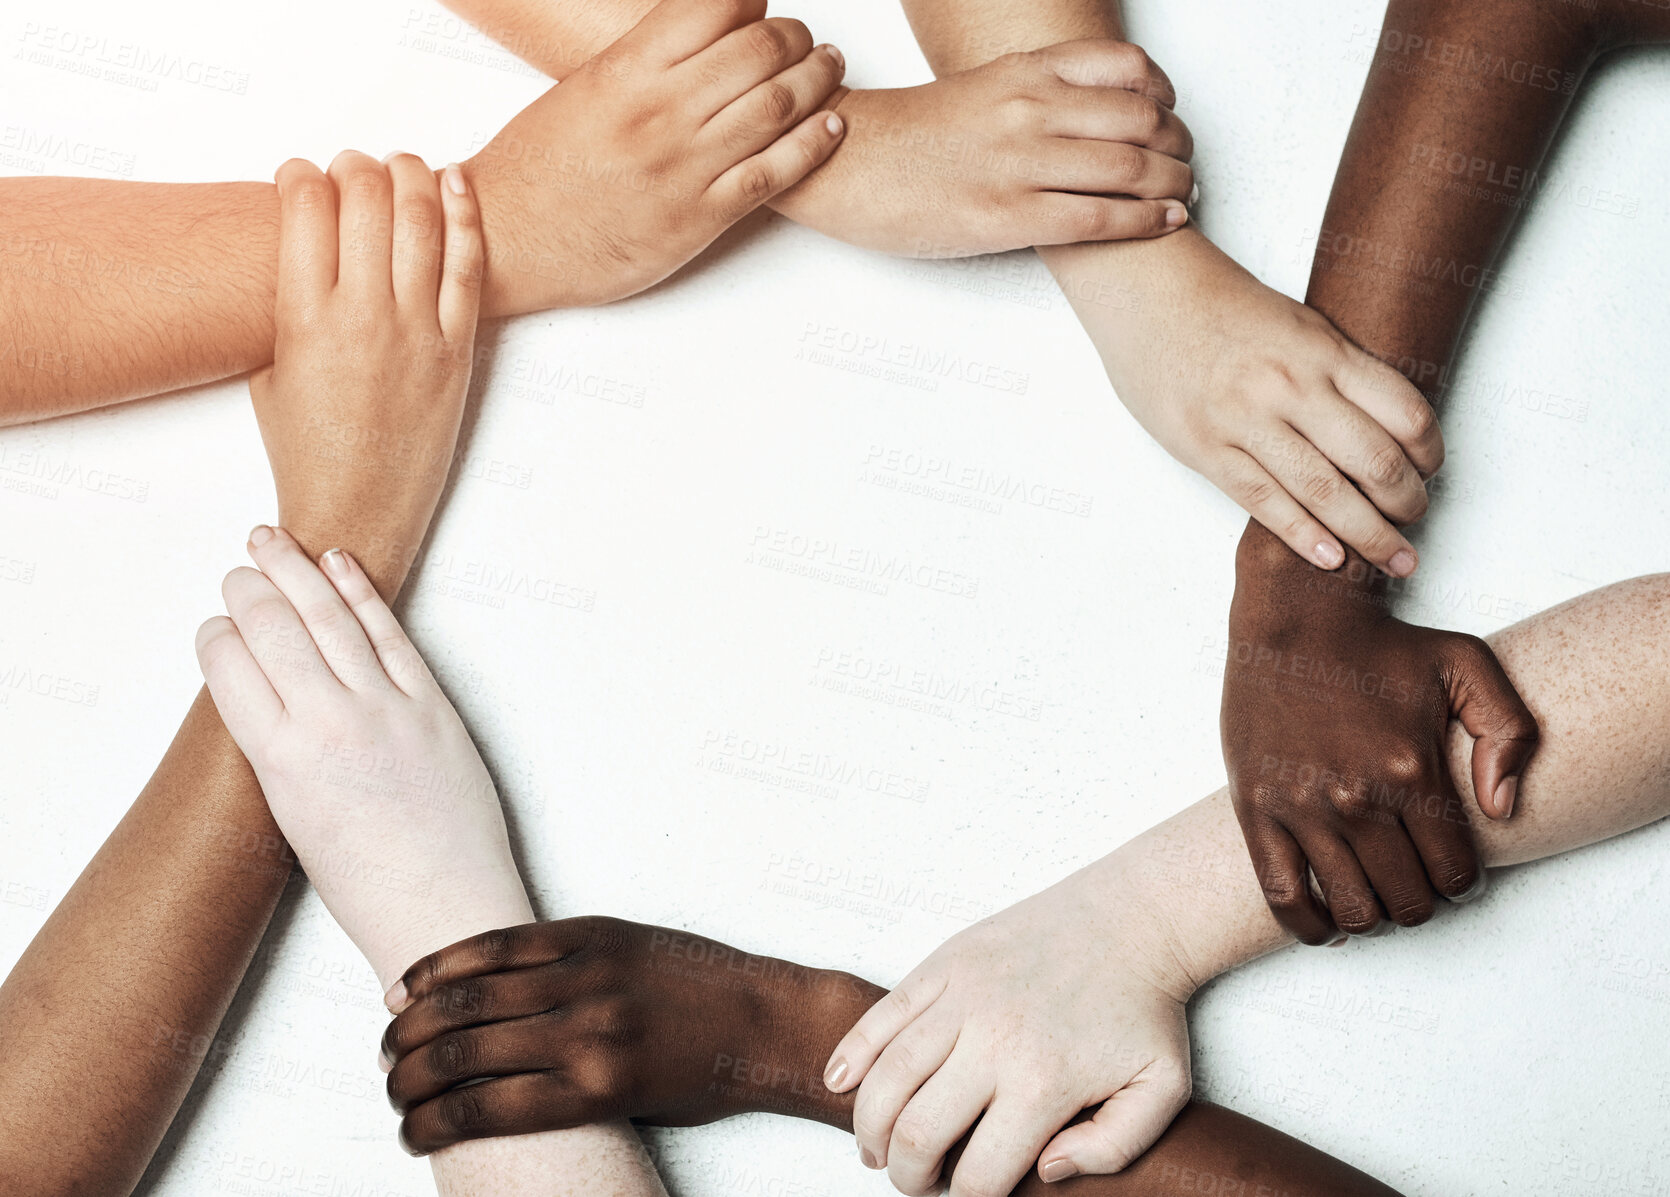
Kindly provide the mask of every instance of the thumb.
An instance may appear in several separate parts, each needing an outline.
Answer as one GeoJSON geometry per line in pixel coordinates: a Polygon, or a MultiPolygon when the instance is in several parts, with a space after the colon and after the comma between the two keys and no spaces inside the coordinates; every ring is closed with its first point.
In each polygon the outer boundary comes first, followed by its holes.
{"type": "Polygon", "coordinates": [[[1451,713],[1475,740],[1471,762],[1475,801],[1488,817],[1504,819],[1511,815],[1517,795],[1520,777],[1538,745],[1540,733],[1536,722],[1503,669],[1492,649],[1476,636],[1457,637],[1457,648],[1451,659],[1447,678],[1451,713]]]}
{"type": "Polygon", "coordinates": [[[1145,1152],[1158,1139],[1189,1100],[1191,1087],[1186,1064],[1155,1061],[1106,1101],[1090,1120],[1073,1123],[1050,1141],[1039,1157],[1039,1176],[1049,1183],[1074,1176],[1118,1173],[1145,1152]]]}

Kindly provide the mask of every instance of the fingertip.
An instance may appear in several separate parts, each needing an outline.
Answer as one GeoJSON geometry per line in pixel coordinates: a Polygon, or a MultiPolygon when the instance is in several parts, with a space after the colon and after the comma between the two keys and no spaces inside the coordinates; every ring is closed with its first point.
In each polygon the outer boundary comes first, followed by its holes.
{"type": "Polygon", "coordinates": [[[823,1078],[826,1087],[829,1091],[837,1094],[846,1092],[852,1086],[849,1080],[850,1066],[844,1057],[838,1054],[830,1060],[826,1067],[823,1078]]]}
{"type": "Polygon", "coordinates": [[[1386,572],[1391,576],[1397,578],[1406,578],[1412,575],[1418,569],[1418,558],[1412,547],[1406,547],[1398,550],[1389,560],[1386,565],[1386,572]]]}
{"type": "Polygon", "coordinates": [[[447,164],[443,171],[443,177],[448,191],[455,196],[466,197],[469,193],[469,185],[460,165],[455,162],[447,164]]]}
{"type": "Polygon", "coordinates": [[[1040,1160],[1038,1171],[1041,1180],[1046,1183],[1055,1183],[1079,1175],[1081,1170],[1075,1162],[1066,1157],[1059,1157],[1048,1161],[1040,1160]]]}
{"type": "Polygon", "coordinates": [[[1179,202],[1171,202],[1166,205],[1164,223],[1167,231],[1173,231],[1180,228],[1189,221],[1189,213],[1184,204],[1179,202]]]}
{"type": "Polygon", "coordinates": [[[1495,819],[1504,820],[1511,818],[1516,801],[1519,781],[1518,775],[1511,775],[1503,778],[1496,788],[1493,799],[1496,810],[1495,819]]]}
{"type": "Polygon", "coordinates": [[[386,992],[383,999],[385,1006],[391,1014],[397,1016],[410,1006],[413,1000],[406,985],[405,978],[401,977],[394,982],[386,992]]]}
{"type": "Polygon", "coordinates": [[[830,138],[838,139],[844,134],[845,128],[843,119],[834,111],[830,111],[825,114],[823,125],[830,138]]]}

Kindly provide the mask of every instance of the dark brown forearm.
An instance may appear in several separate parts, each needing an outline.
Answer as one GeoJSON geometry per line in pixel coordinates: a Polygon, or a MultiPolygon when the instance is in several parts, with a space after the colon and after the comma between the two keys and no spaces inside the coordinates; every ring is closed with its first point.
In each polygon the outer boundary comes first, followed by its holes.
{"type": "Polygon", "coordinates": [[[1395,365],[1432,398],[1440,394],[1468,314],[1481,295],[1518,285],[1497,268],[1497,257],[1517,217],[1539,192],[1541,165],[1569,103],[1606,39],[1594,9],[1557,0],[1392,0],[1331,193],[1313,265],[1307,301],[1361,346],[1395,365]]]}

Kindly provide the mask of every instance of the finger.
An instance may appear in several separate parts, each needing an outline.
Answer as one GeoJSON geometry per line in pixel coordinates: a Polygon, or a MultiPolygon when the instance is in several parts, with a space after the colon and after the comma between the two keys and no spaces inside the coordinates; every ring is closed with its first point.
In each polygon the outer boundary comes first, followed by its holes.
{"type": "Polygon", "coordinates": [[[386,1070],[410,1052],[449,1032],[495,1021],[526,1017],[553,1009],[570,999],[574,971],[565,960],[548,964],[474,976],[440,984],[414,1000],[387,1026],[380,1042],[380,1056],[386,1070]]]}
{"type": "Polygon", "coordinates": [[[1059,138],[1041,151],[1032,166],[1035,184],[1045,190],[1085,194],[1128,196],[1149,199],[1174,199],[1183,204],[1193,188],[1193,173],[1187,164],[1158,152],[1121,142],[1059,138]]]}
{"type": "Polygon", "coordinates": [[[1193,142],[1188,128],[1170,108],[1155,98],[1134,92],[1109,88],[1064,87],[1051,94],[1041,130],[1047,135],[1072,139],[1092,139],[1143,146],[1186,164],[1192,156],[1193,142]]]}
{"type": "Polygon", "coordinates": [[[788,130],[819,110],[839,82],[845,66],[833,47],[819,47],[794,65],[750,89],[714,115],[699,133],[699,144],[723,151],[722,161],[728,163],[768,148],[788,130]]]}
{"type": "MultiPolygon", "coordinates": [[[[563,1014],[540,1013],[527,1017],[446,1032],[433,1041],[417,1047],[400,1059],[389,1074],[388,1093],[395,1108],[403,1114],[459,1085],[489,1077],[563,1068],[573,1057],[574,1035],[562,1033],[569,1019],[563,1014]]],[[[557,1129],[554,1121],[546,1128],[557,1129]]]]}
{"type": "MultiPolygon", "coordinates": [[[[967,1047],[960,1053],[953,1051],[942,1067],[936,1070],[906,1104],[896,1120],[888,1141],[886,1159],[888,1174],[896,1189],[903,1193],[924,1193],[931,1189],[940,1174],[947,1153],[979,1120],[983,1126],[992,1115],[981,1116],[994,1099],[991,1081],[982,1082],[979,1073],[989,1071],[967,1047]]],[[[1012,1186],[993,1187],[990,1191],[1007,1193],[1012,1186]]],[[[1023,1173],[1033,1157],[1029,1156],[1020,1168],[1023,1173]]]]}
{"type": "Polygon", "coordinates": [[[1419,472],[1402,447],[1390,434],[1357,405],[1338,394],[1324,397],[1320,403],[1306,406],[1290,420],[1292,427],[1356,484],[1375,507],[1390,519],[1405,526],[1422,518],[1427,508],[1427,493],[1419,472]]]}
{"type": "Polygon", "coordinates": [[[555,962],[587,943],[592,919],[579,918],[549,922],[529,923],[485,932],[445,947],[414,962],[385,994],[385,1004],[396,1016],[438,987],[483,974],[537,966],[555,962]]]}
{"type": "Polygon", "coordinates": [[[445,238],[443,274],[438,297],[438,317],[442,332],[450,343],[462,347],[472,346],[477,325],[484,274],[484,244],[479,206],[475,193],[459,164],[449,164],[443,172],[442,201],[445,224],[445,238]]]}
{"type": "Polygon", "coordinates": [[[344,550],[334,548],[321,555],[320,568],[341,604],[345,604],[383,678],[411,697],[429,696],[437,687],[425,662],[359,563],[344,550]]]}
{"type": "Polygon", "coordinates": [[[975,1128],[966,1148],[955,1162],[948,1190],[953,1197],[967,1197],[971,1193],[1010,1193],[1031,1169],[1045,1143],[1077,1110],[1035,1105],[998,1094],[975,1128]]]}
{"type": "Polygon", "coordinates": [[[1300,941],[1314,946],[1329,943],[1338,938],[1338,929],[1311,889],[1309,878],[1309,861],[1296,840],[1284,827],[1261,820],[1254,828],[1244,828],[1249,852],[1265,899],[1277,921],[1300,941]]]}
{"type": "Polygon", "coordinates": [[[1085,87],[1118,88],[1155,99],[1167,108],[1175,107],[1176,93],[1166,73],[1139,47],[1127,42],[1096,38],[1062,43],[1037,51],[1046,64],[1064,82],[1085,87]]]}
{"type": "Polygon", "coordinates": [[[393,298],[392,269],[392,184],[386,167],[358,151],[344,151],[332,161],[328,173],[337,186],[339,213],[339,248],[338,287],[356,299],[393,298]]]}
{"type": "Polygon", "coordinates": [[[707,195],[725,216],[733,222],[807,176],[827,159],[841,140],[846,126],[834,112],[820,112],[811,116],[761,152],[729,169],[709,187],[707,195]]]}
{"type": "Polygon", "coordinates": [[[279,311],[298,304],[304,311],[324,299],[336,282],[338,245],[336,188],[312,162],[293,158],[282,165],[276,174],[281,218],[278,282],[279,311]]]}
{"type": "Polygon", "coordinates": [[[856,1087],[865,1077],[879,1055],[898,1034],[930,1008],[945,991],[947,983],[946,977],[916,973],[873,1004],[837,1044],[826,1066],[824,1074],[825,1085],[833,1092],[840,1093],[856,1087]]]}
{"type": "Polygon", "coordinates": [[[1257,442],[1245,446],[1280,484],[1338,538],[1390,575],[1400,578],[1414,572],[1416,557],[1411,544],[1313,444],[1284,422],[1261,436],[1257,442]]]}
{"type": "Polygon", "coordinates": [[[196,654],[211,696],[226,728],[241,747],[282,716],[283,704],[230,619],[218,615],[201,625],[195,640],[196,654]]]}
{"type": "Polygon", "coordinates": [[[1117,1173],[1143,1154],[1158,1139],[1190,1099],[1191,1086],[1186,1067],[1155,1062],[1099,1107],[1092,1119],[1068,1126],[1043,1148],[1038,1158],[1040,1179],[1055,1181],[1073,1176],[1117,1173]]]}
{"type": "Polygon", "coordinates": [[[1050,191],[1036,193],[1022,211],[1031,225],[1024,235],[1027,245],[1054,245],[1084,242],[1147,239],[1162,236],[1183,226],[1189,218],[1184,204],[1174,201],[1119,199],[1050,191]]]}
{"type": "Polygon", "coordinates": [[[814,46],[812,35],[803,22],[790,18],[767,18],[736,29],[674,68],[671,76],[681,93],[688,114],[709,119],[752,89],[807,58],[814,46]]]}
{"type": "Polygon", "coordinates": [[[1254,457],[1238,448],[1231,448],[1218,456],[1211,480],[1256,520],[1297,554],[1323,570],[1334,570],[1344,563],[1345,555],[1337,539],[1301,505],[1254,457]]]}
{"type": "Polygon", "coordinates": [[[576,1096],[575,1084],[563,1074],[553,1070],[497,1078],[454,1089],[412,1110],[403,1119],[400,1132],[401,1145],[412,1155],[427,1154],[461,1141],[533,1133],[550,1128],[553,1124],[576,1125],[569,1115],[576,1096]]]}
{"type": "Polygon", "coordinates": [[[301,620],[324,662],[344,685],[359,691],[382,689],[390,684],[360,624],[329,580],[284,529],[259,525],[251,533],[247,547],[253,561],[286,598],[301,620]]]}
{"type": "Polygon", "coordinates": [[[1403,449],[1423,478],[1431,478],[1443,464],[1445,453],[1443,437],[1435,411],[1418,389],[1398,370],[1355,347],[1350,347],[1332,374],[1339,391],[1383,427],[1403,449]]]}
{"type": "Polygon", "coordinates": [[[962,1022],[956,1017],[931,1011],[902,1029],[883,1050],[859,1087],[853,1113],[854,1132],[862,1155],[878,1167],[887,1165],[889,1144],[897,1118],[922,1084],[946,1062],[957,1042],[962,1022]]]}
{"type": "Polygon", "coordinates": [[[767,6],[766,0],[662,0],[616,44],[621,51],[663,68],[670,67],[703,51],[732,31],[764,18],[767,6]]]}
{"type": "Polygon", "coordinates": [[[222,591],[228,612],[250,653],[285,706],[291,708],[319,699],[322,693],[340,692],[340,683],[322,657],[294,608],[268,577],[259,570],[241,567],[230,572],[223,581],[222,591]]]}
{"type": "Polygon", "coordinates": [[[392,187],[392,286],[397,305],[424,313],[435,312],[443,254],[444,220],[437,178],[420,157],[400,152],[385,161],[392,187]]]}
{"type": "Polygon", "coordinates": [[[1346,840],[1331,832],[1318,832],[1289,828],[1302,848],[1334,925],[1341,931],[1354,935],[1369,935],[1379,927],[1385,914],[1361,862],[1346,840]]]}
{"type": "Polygon", "coordinates": [[[1482,893],[1485,874],[1475,846],[1465,806],[1448,775],[1447,765],[1441,765],[1444,775],[1434,794],[1419,797],[1404,806],[1402,821],[1433,889],[1450,901],[1468,901],[1482,893]]]}
{"type": "Polygon", "coordinates": [[[1435,908],[1435,897],[1426,869],[1397,811],[1389,806],[1381,812],[1388,821],[1372,826],[1357,826],[1347,833],[1349,844],[1381,906],[1392,921],[1401,926],[1416,926],[1430,920],[1435,908]]]}
{"type": "Polygon", "coordinates": [[[1537,724],[1489,645],[1474,636],[1449,636],[1446,669],[1451,713],[1473,738],[1472,773],[1476,801],[1487,816],[1503,820],[1512,814],[1522,773],[1535,752],[1541,735],[1537,724]]]}

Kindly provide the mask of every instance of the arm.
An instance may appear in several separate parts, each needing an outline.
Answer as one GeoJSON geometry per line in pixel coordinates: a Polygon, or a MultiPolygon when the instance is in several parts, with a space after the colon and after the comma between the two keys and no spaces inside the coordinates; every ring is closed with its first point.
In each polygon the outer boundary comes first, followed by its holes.
{"type": "MultiPolygon", "coordinates": [[[[763,0],[713,5],[694,0],[669,0],[564,83],[536,100],[463,166],[480,199],[488,260],[482,311],[489,316],[613,301],[663,280],[738,219],[812,170],[832,152],[844,129],[821,111],[842,75],[839,56],[814,48],[804,25],[783,22],[775,38],[759,38],[763,0]]],[[[254,183],[171,185],[47,178],[0,180],[0,203],[9,221],[0,249],[0,372],[0,425],[93,407],[250,371],[272,360],[279,204],[274,186],[254,183]]]]}
{"type": "MultiPolygon", "coordinates": [[[[1182,1005],[1208,979],[1292,941],[1270,913],[1242,846],[1228,792],[1221,790],[1071,877],[949,940],[860,1022],[838,1047],[829,1065],[841,1089],[863,1078],[856,1107],[861,1143],[900,1180],[931,1174],[965,1121],[935,1117],[950,1093],[976,1095],[970,1118],[993,1092],[982,1128],[1004,1107],[1009,1141],[971,1146],[961,1165],[981,1189],[1037,1162],[1043,1176],[1117,1170],[1143,1150],[1187,1097],[1188,1051],[1182,1005]],[[928,1070],[920,1064],[948,1034],[956,1044],[951,1061],[928,1070]],[[1092,1121],[1065,1128],[1061,1110],[1101,1103],[1092,1121]],[[1026,1096],[1037,1089],[1064,1098],[1027,1113],[1026,1096]]],[[[1533,617],[1496,636],[1493,646],[1542,721],[1546,743],[1526,773],[1517,818],[1480,829],[1480,850],[1486,865],[1512,864],[1572,849],[1670,815],[1670,641],[1660,632],[1670,608],[1670,574],[1610,586],[1533,617]],[[1643,729],[1639,735],[1619,736],[1619,727],[1643,729]]],[[[1455,729],[1445,756],[1461,793],[1470,796],[1469,737],[1455,729]]]]}
{"type": "MultiPolygon", "coordinates": [[[[1060,883],[952,938],[889,995],[853,976],[754,955],[683,932],[597,918],[513,928],[450,947],[411,966],[388,998],[397,1015],[383,1039],[392,1098],[404,1112],[403,1135],[425,1151],[476,1134],[516,1134],[622,1112],[652,1123],[689,1125],[756,1109],[857,1128],[866,1157],[918,1192],[938,1173],[948,1150],[981,1118],[953,1178],[959,1192],[1006,1192],[1034,1163],[1048,1179],[1129,1168],[1101,1192],[1141,1191],[1165,1167],[1205,1166],[1164,1150],[1176,1132],[1141,1156],[1189,1097],[1185,1003],[1207,979],[1292,941],[1270,915],[1244,851],[1226,791],[1221,790],[1060,883]],[[590,1062],[588,1087],[542,1071],[575,1059],[590,1062]],[[635,1027],[626,1040],[591,1033],[596,1025],[635,1027]],[[868,1007],[844,1038],[830,1031],[868,1007]],[[1068,1126],[1082,1110],[1099,1106],[1093,1119],[1068,1126]],[[457,1089],[460,1082],[523,1074],[457,1089]]],[[[1519,818],[1483,829],[1480,847],[1489,865],[1515,864],[1617,835],[1670,813],[1670,642],[1658,632],[1670,610],[1670,574],[1614,584],[1502,632],[1494,646],[1542,718],[1549,740],[1527,773],[1519,818]],[[1648,729],[1633,737],[1614,735],[1618,726],[1648,729]]],[[[1468,738],[1457,729],[1446,754],[1459,786],[1468,788],[1468,738]]],[[[1179,1127],[1202,1116],[1190,1106],[1179,1127]]]]}
{"type": "MultiPolygon", "coordinates": [[[[186,1094],[271,916],[294,860],[268,809],[254,775],[204,692],[199,694],[155,774],[0,986],[0,1047],[9,1063],[0,1075],[0,1170],[29,1197],[88,1192],[127,1193],[137,1181],[186,1094]]],[[[318,407],[268,402],[267,378],[251,382],[273,466],[280,508],[308,544],[348,546],[363,554],[384,594],[397,593],[438,499],[461,415],[468,356],[429,376],[427,386],[371,393],[344,387],[317,388],[318,407]],[[328,458],[307,451],[320,418],[368,429],[383,419],[408,430],[410,453],[441,468],[399,470],[369,437],[342,437],[328,458]]],[[[386,195],[389,176],[368,160],[346,163],[359,175],[375,172],[386,195]]],[[[410,245],[423,243],[418,230],[404,221],[398,232],[410,245]]],[[[409,177],[416,159],[396,160],[409,177]]]]}
{"type": "MultiPolygon", "coordinates": [[[[1158,240],[1039,249],[1097,349],[1118,397],[1169,452],[1214,483],[1295,551],[1325,570],[1339,567],[1349,546],[1397,577],[1416,570],[1415,550],[1393,524],[1412,522],[1426,510],[1423,478],[1442,464],[1443,444],[1429,406],[1396,372],[1370,357],[1314,312],[1266,287],[1217,249],[1195,225],[1158,240]]],[[[904,0],[905,9],[929,62],[938,73],[954,72],[1006,52],[1027,50],[1067,38],[1123,36],[1117,5],[1101,0],[985,0],[976,7],[950,0],[904,0]]]]}
{"type": "MultiPolygon", "coordinates": [[[[840,150],[806,179],[770,202],[778,212],[826,234],[867,248],[915,257],[965,256],[1041,244],[1160,236],[1185,223],[1193,179],[1186,166],[1193,144],[1173,112],[1170,83],[1134,48],[1104,41],[1052,48],[1045,54],[995,63],[996,53],[969,59],[955,76],[917,88],[842,90],[835,106],[850,128],[840,150]],[[1093,142],[1127,142],[1117,148],[1093,142]]],[[[527,0],[448,0],[449,6],[532,65],[561,80],[649,7],[649,0],[588,0],[584,3],[531,3],[527,0]]]]}
{"type": "MultiPolygon", "coordinates": [[[[1361,934],[1387,916],[1408,926],[1429,916],[1435,894],[1456,898],[1479,876],[1466,818],[1424,816],[1375,800],[1408,789],[1460,811],[1440,754],[1447,722],[1455,716],[1481,737],[1472,772],[1482,811],[1499,819],[1511,814],[1520,771],[1535,743],[1535,727],[1488,651],[1475,640],[1400,623],[1387,613],[1397,587],[1357,559],[1333,578],[1321,575],[1254,522],[1239,549],[1223,707],[1224,748],[1235,805],[1267,895],[1286,926],[1309,942],[1325,942],[1340,928],[1361,934]],[[1373,683],[1373,695],[1314,681],[1344,673],[1373,683]],[[1320,879],[1323,901],[1318,903],[1305,878],[1307,866],[1320,879]]],[[[1556,130],[1595,56],[1625,41],[1670,37],[1670,12],[1624,0],[1589,5],[1491,0],[1462,4],[1399,0],[1391,5],[1330,199],[1313,267],[1308,303],[1436,398],[1441,396],[1467,315],[1480,296],[1499,284],[1495,260],[1522,206],[1536,193],[1538,169],[1556,130]]]]}

